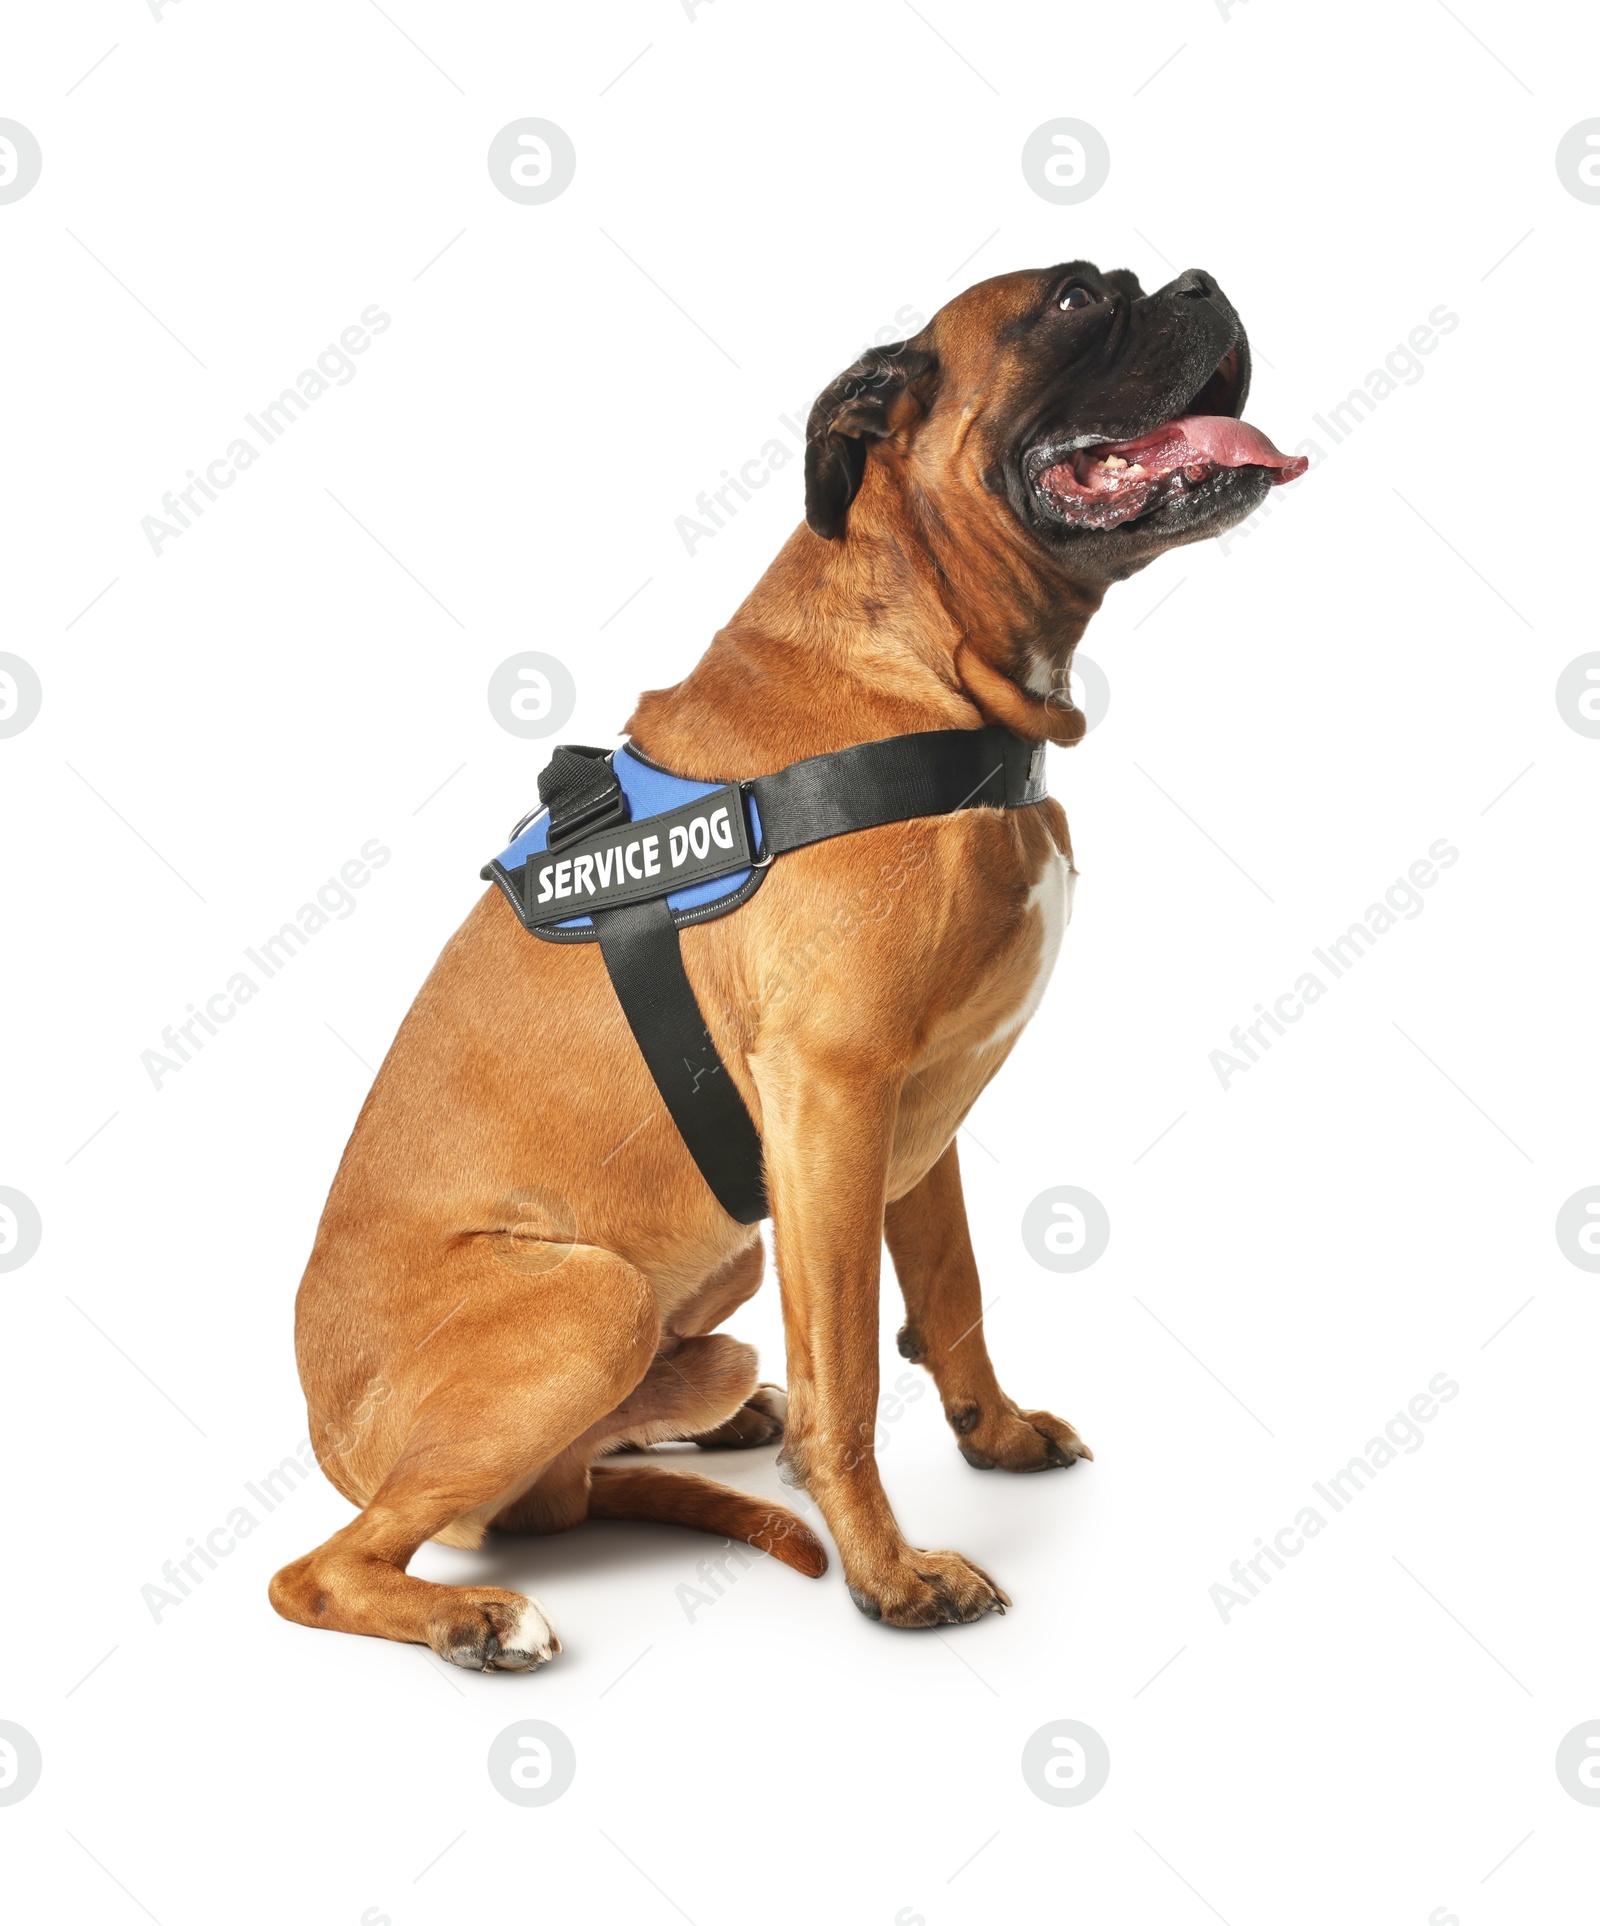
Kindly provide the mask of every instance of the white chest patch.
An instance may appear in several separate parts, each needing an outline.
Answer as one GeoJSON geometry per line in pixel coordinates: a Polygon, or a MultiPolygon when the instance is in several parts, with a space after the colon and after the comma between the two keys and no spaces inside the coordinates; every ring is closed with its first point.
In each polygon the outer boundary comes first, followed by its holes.
{"type": "Polygon", "coordinates": [[[1027,1023],[1038,1009],[1055,964],[1066,926],[1070,921],[1077,873],[1064,856],[1054,855],[1041,878],[1030,891],[1026,909],[1041,920],[1041,941],[1033,978],[1019,1004],[978,1047],[985,1050],[1008,1039],[1027,1023]]]}

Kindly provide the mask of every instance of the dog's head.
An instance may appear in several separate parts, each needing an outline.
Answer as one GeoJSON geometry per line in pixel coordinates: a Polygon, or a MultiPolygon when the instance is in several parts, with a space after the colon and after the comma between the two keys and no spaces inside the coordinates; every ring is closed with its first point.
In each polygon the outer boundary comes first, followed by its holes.
{"type": "Polygon", "coordinates": [[[1087,587],[1123,579],[1169,548],[1220,533],[1252,511],[1274,484],[1296,478],[1308,463],[1284,455],[1240,417],[1250,380],[1250,346],[1237,313],[1208,273],[1190,269],[1148,296],[1132,273],[1076,262],[1056,268],[1008,274],[979,284],[950,303],[911,340],[870,352],[823,391],[809,416],[806,458],[806,516],[813,532],[832,541],[847,535],[850,509],[875,459],[903,494],[912,491],[921,521],[966,547],[990,546],[1087,587]]]}

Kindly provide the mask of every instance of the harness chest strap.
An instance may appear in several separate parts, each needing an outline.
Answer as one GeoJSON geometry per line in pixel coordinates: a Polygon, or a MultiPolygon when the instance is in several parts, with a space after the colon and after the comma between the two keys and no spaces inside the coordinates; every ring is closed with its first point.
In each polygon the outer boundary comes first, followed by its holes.
{"type": "Polygon", "coordinates": [[[502,888],[530,933],[549,941],[597,941],[626,1019],[669,1114],[720,1206],[742,1224],[767,1216],[760,1136],[713,1042],[683,965],[678,931],[684,924],[731,912],[750,898],[776,856],[837,835],[977,807],[1024,808],[1045,799],[1044,747],[992,725],[981,729],[921,732],[855,746],[737,784],[693,783],[657,770],[631,746],[614,753],[572,745],[559,746],[539,781],[544,812],[519,824],[509,849],[482,871],[502,888]]]}

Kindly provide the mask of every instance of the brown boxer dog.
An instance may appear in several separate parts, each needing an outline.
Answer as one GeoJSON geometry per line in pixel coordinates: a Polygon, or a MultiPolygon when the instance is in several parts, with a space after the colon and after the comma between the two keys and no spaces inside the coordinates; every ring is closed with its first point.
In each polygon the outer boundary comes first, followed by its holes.
{"type": "MultiPolygon", "coordinates": [[[[420,1643],[466,1668],[530,1669],[561,1648],[539,1605],[507,1589],[426,1584],[405,1569],[427,1539],[474,1548],[487,1530],[554,1533],[590,1517],[669,1520],[743,1540],[813,1577],[827,1565],[820,1540],[793,1513],[693,1475],[607,1456],[670,1438],[726,1447],[784,1438],[785,1475],[816,1498],[860,1610],[895,1627],[969,1622],[1010,1602],[993,1578],[957,1552],[908,1545],[885,1497],[873,1451],[880,1251],[887,1240],[906,1305],[901,1351],[929,1369],[968,1464],[1025,1473],[1091,1456],[1070,1423],[1005,1395],[984,1346],[980,1284],[964,1214],[955,1132],[1039,1003],[1068,913],[1073,864],[1064,813],[1054,801],[896,823],[787,853],[745,907],[681,933],[685,966],[716,1046],[762,1136],[785,1326],[789,1395],[758,1385],[754,1351],[715,1328],[759,1286],[760,1236],[721,1211],[665,1112],[594,945],[559,947],[530,938],[498,891],[488,890],[442,953],[376,1077],[333,1184],[297,1302],[297,1354],[321,1467],[361,1515],[271,1581],[271,1603],[297,1623],[420,1643]]],[[[993,278],[955,298],[912,340],[867,355],[820,395],[807,426],[806,520],[684,681],[641,698],[627,731],[657,765],[700,780],[752,777],[869,739],[999,723],[1026,738],[1073,744],[1086,727],[1068,692],[1072,651],[1107,590],[1174,546],[1217,534],[1303,468],[1239,419],[1251,369],[1244,328],[1211,277],[1191,270],[1148,296],[1131,273],[1078,264],[993,278]]]]}

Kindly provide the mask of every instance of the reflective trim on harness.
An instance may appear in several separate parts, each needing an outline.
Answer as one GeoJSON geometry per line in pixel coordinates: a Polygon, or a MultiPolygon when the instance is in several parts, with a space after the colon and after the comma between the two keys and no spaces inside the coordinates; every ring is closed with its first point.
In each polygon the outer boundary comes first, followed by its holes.
{"type": "Polygon", "coordinates": [[[818,841],[900,821],[950,814],[972,807],[1022,808],[1045,799],[1045,747],[994,727],[907,734],[804,760],[768,776],[727,783],[698,782],[657,768],[630,744],[614,752],[560,745],[539,780],[544,808],[517,826],[508,848],[482,870],[483,880],[496,882],[529,932],[551,942],[597,941],[623,1011],[674,1124],[721,1207],[739,1222],[754,1223],[767,1214],[759,1134],[713,1042],[684,968],[677,931],[686,924],[730,913],[750,898],[775,857],[818,841]]]}

